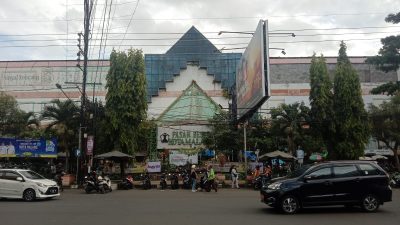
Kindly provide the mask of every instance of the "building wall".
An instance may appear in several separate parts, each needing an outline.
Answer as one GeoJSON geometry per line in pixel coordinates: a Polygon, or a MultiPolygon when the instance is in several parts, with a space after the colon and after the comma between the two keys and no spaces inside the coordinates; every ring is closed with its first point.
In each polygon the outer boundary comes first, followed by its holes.
{"type": "Polygon", "coordinates": [[[166,90],[160,90],[158,96],[153,96],[152,101],[148,106],[148,114],[149,118],[156,118],[172,104],[192,82],[194,80],[207,94],[210,97],[218,104],[219,104],[224,108],[228,108],[228,99],[223,96],[223,90],[220,83],[216,83],[213,76],[207,75],[207,71],[205,69],[201,69],[197,66],[192,64],[188,64],[187,69],[181,70],[180,75],[174,77],[173,82],[166,82],[166,90]]]}

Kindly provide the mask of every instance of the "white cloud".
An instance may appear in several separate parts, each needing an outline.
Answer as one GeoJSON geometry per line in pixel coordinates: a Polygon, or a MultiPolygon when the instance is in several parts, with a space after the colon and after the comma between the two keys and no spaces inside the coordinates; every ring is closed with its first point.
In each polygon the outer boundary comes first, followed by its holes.
{"type": "MultiPolygon", "coordinates": [[[[254,30],[259,19],[269,19],[270,30],[287,30],[333,28],[338,27],[379,27],[392,25],[384,22],[384,17],[395,9],[400,9],[400,2],[395,0],[376,1],[372,0],[304,0],[300,1],[296,0],[275,1],[271,0],[251,0],[247,1],[233,0],[141,0],[129,27],[127,27],[137,2],[132,0],[113,0],[112,14],[113,18],[110,25],[110,33],[115,33],[108,35],[106,58],[113,47],[118,48],[121,41],[111,39],[121,39],[126,31],[128,32],[122,45],[159,45],[157,46],[136,46],[146,53],[164,53],[169,47],[173,45],[182,34],[171,34],[186,32],[193,24],[219,48],[239,47],[231,44],[246,43],[250,39],[225,39],[231,35],[226,34],[219,36],[215,33],[221,30],[240,31],[250,31],[254,30]],[[133,39],[156,39],[158,38],[170,38],[174,40],[130,40],[133,39]],[[129,33],[154,33],[154,32],[167,34],[131,34],[129,33]],[[213,38],[224,38],[218,40],[213,38]]],[[[39,0],[31,1],[3,0],[0,14],[0,60],[55,59],[75,59],[77,50],[76,33],[83,30],[83,5],[81,0],[39,0]],[[3,46],[32,46],[35,45],[45,46],[50,45],[63,45],[59,46],[33,48],[7,48],[3,46]],[[63,35],[29,36],[3,36],[18,34],[65,34],[63,35]],[[66,44],[70,45],[65,49],[66,44]]],[[[370,40],[348,41],[348,55],[375,55],[381,46],[379,38],[394,34],[399,34],[400,26],[396,28],[381,28],[365,29],[296,31],[297,37],[271,37],[271,42],[287,42],[358,39],[376,39],[370,40]],[[343,33],[364,33],[367,32],[393,32],[377,34],[353,34],[343,35],[343,33]],[[319,36],[300,36],[316,34],[326,34],[319,36]]],[[[327,56],[336,56],[338,50],[339,42],[301,42],[299,43],[272,43],[270,47],[281,47],[286,49],[287,56],[310,56],[313,52],[322,53],[327,56]]],[[[103,12],[106,0],[98,0],[93,28],[92,45],[100,45],[100,33],[102,25],[101,16],[103,12]]],[[[91,54],[93,59],[98,57],[98,47],[92,47],[91,54]]],[[[279,51],[271,51],[271,56],[282,56],[279,51]]],[[[130,47],[120,46],[122,50],[130,47]]]]}

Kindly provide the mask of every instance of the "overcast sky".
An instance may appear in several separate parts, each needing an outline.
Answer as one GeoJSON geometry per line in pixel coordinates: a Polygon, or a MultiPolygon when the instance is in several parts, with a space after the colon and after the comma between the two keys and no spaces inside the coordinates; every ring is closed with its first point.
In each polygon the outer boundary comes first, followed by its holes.
{"type": "MultiPolygon", "coordinates": [[[[93,0],[96,5],[93,15],[90,59],[108,58],[112,48],[123,50],[130,47],[142,49],[145,54],[150,53],[163,54],[193,25],[208,38],[218,48],[236,48],[245,47],[250,40],[249,35],[226,34],[218,35],[218,31],[254,31],[260,19],[268,19],[270,34],[270,48],[285,48],[286,57],[309,56],[314,52],[328,56],[337,56],[339,41],[329,40],[348,40],[348,55],[353,56],[376,55],[381,45],[379,39],[386,36],[400,34],[400,25],[389,24],[384,21],[386,14],[400,12],[400,1],[394,0],[232,0],[93,0]],[[273,34],[275,32],[294,32],[296,37],[273,34]],[[107,47],[100,49],[100,44],[107,47]]],[[[77,33],[83,31],[83,0],[2,0],[0,11],[0,60],[15,60],[76,59],[77,47],[77,33]]],[[[271,56],[283,56],[279,50],[270,50],[271,56]]],[[[244,50],[227,50],[226,52],[241,52],[244,50]]]]}

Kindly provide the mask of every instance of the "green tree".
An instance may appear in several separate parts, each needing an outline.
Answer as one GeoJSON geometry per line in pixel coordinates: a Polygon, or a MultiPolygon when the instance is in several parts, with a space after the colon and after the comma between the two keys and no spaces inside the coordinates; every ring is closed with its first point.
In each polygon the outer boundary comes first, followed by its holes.
{"type": "Polygon", "coordinates": [[[11,136],[24,137],[29,131],[33,131],[38,129],[38,122],[33,112],[26,112],[20,109],[17,102],[14,97],[8,95],[3,92],[0,92],[0,136],[11,136]]]}
{"type": "Polygon", "coordinates": [[[211,131],[203,135],[203,143],[207,148],[216,150],[219,153],[223,153],[227,155],[231,155],[233,150],[234,155],[237,155],[239,160],[241,158],[239,155],[241,149],[243,149],[242,138],[239,130],[234,127],[230,119],[231,117],[229,113],[223,110],[220,114],[216,114],[210,121],[210,125],[211,131]]]}
{"type": "Polygon", "coordinates": [[[333,152],[333,143],[332,136],[334,132],[333,115],[333,102],[332,83],[330,80],[327,67],[325,58],[322,56],[317,58],[315,53],[312,58],[310,69],[310,83],[311,89],[309,98],[311,107],[310,114],[310,123],[311,129],[313,136],[317,137],[322,138],[329,152],[333,152]]]}
{"type": "Polygon", "coordinates": [[[106,115],[109,121],[110,126],[108,130],[109,137],[114,149],[119,150],[123,152],[132,154],[137,148],[138,127],[142,120],[146,118],[147,105],[146,92],[146,81],[144,67],[144,58],[141,50],[130,49],[127,54],[124,52],[116,52],[114,49],[111,54],[110,59],[111,65],[106,80],[107,80],[106,111],[106,115]]]}
{"type": "Polygon", "coordinates": [[[359,78],[356,72],[352,66],[346,52],[346,44],[342,41],[340,45],[339,54],[336,67],[334,82],[334,98],[333,105],[335,128],[335,133],[334,137],[335,141],[334,151],[331,157],[341,159],[357,159],[364,154],[364,149],[369,137],[369,130],[368,117],[364,106],[359,78]]]}
{"type": "Polygon", "coordinates": [[[275,130],[279,130],[282,135],[282,133],[286,136],[288,147],[288,153],[293,154],[296,148],[296,143],[300,143],[302,138],[302,126],[309,123],[309,117],[310,109],[302,103],[297,103],[286,105],[288,104],[283,104],[278,107],[271,110],[272,125],[275,130]]]}
{"type": "Polygon", "coordinates": [[[400,146],[400,94],[396,94],[398,95],[393,96],[389,102],[385,102],[378,107],[370,104],[369,116],[372,127],[372,136],[377,140],[384,143],[386,147],[392,150],[394,154],[395,164],[398,171],[400,171],[400,166],[398,154],[398,150],[400,146]]]}
{"type": "MultiPolygon", "coordinates": [[[[46,106],[40,118],[43,124],[47,124],[46,131],[55,133],[59,142],[59,146],[62,151],[67,153],[67,157],[73,157],[73,147],[77,145],[79,125],[79,109],[75,103],[71,100],[61,101],[59,99],[55,99],[51,101],[52,105],[46,106]]],[[[66,164],[67,170],[69,170],[69,166],[66,164]]]]}
{"type": "MultiPolygon", "coordinates": [[[[400,61],[400,35],[393,36],[393,35],[381,39],[382,47],[379,51],[379,55],[373,57],[369,57],[366,62],[376,66],[380,70],[385,71],[383,72],[395,71],[399,69],[400,61]]],[[[400,90],[400,82],[398,81],[396,82],[390,82],[379,86],[371,90],[371,94],[382,94],[393,95],[400,90]]],[[[391,23],[396,24],[400,23],[400,13],[395,14],[389,14],[384,20],[391,23]]]]}

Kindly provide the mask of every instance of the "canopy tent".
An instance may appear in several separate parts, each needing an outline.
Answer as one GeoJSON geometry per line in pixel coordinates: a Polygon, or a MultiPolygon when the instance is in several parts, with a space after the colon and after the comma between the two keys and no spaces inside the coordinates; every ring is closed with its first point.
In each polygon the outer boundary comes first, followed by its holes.
{"type": "Polygon", "coordinates": [[[260,157],[259,155],[259,159],[268,158],[275,158],[290,159],[294,159],[295,157],[287,153],[277,150],[278,151],[275,151],[261,155],[260,157]]]}
{"type": "Polygon", "coordinates": [[[94,158],[97,159],[110,159],[115,161],[119,161],[120,162],[121,172],[121,178],[123,178],[125,172],[124,171],[124,164],[123,162],[130,159],[134,158],[133,156],[117,151],[113,151],[109,152],[95,156],[94,158]]]}

